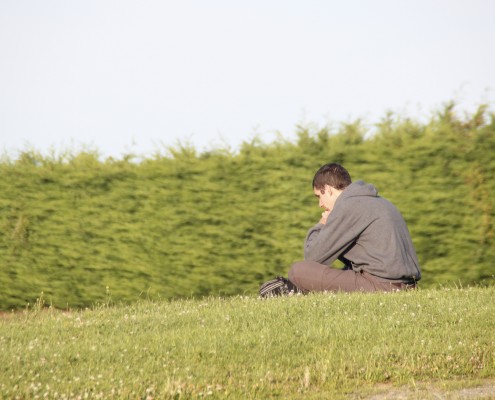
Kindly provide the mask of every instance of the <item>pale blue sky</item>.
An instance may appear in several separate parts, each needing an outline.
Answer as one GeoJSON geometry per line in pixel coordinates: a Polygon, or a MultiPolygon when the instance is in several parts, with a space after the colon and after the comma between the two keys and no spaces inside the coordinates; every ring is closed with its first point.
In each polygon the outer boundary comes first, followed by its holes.
{"type": "Polygon", "coordinates": [[[44,153],[49,149],[80,148],[84,145],[100,150],[103,156],[120,156],[130,152],[145,155],[165,145],[188,141],[200,151],[228,145],[234,148],[258,134],[263,141],[272,141],[278,132],[288,139],[294,138],[297,124],[335,124],[362,117],[368,125],[377,122],[389,110],[413,117],[426,117],[448,100],[458,100],[462,110],[470,111],[482,102],[495,103],[495,1],[489,0],[326,0],[252,0],[248,1],[150,0],[0,0],[0,149],[12,154],[31,146],[44,153]]]}

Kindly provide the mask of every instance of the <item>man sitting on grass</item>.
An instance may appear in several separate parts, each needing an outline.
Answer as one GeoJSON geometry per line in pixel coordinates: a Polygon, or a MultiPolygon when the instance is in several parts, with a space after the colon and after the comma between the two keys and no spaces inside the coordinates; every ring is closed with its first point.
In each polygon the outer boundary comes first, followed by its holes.
{"type": "Polygon", "coordinates": [[[407,226],[401,214],[393,204],[379,196],[375,187],[362,181],[352,182],[348,171],[339,164],[332,163],[322,166],[316,173],[313,180],[313,192],[319,200],[319,206],[325,210],[319,222],[308,231],[304,248],[304,261],[294,263],[289,272],[288,280],[280,277],[263,285],[260,290],[260,296],[283,294],[292,291],[298,292],[321,291],[387,291],[414,288],[421,276],[419,264],[407,226]],[[343,269],[334,268],[329,265],[338,259],[346,265],[343,269]]]}

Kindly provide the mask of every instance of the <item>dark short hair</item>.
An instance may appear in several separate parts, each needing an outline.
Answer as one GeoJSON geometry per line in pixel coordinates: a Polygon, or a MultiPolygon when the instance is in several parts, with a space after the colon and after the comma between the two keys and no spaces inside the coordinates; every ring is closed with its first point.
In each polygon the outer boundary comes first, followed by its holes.
{"type": "Polygon", "coordinates": [[[319,189],[323,189],[326,184],[338,190],[342,190],[349,186],[352,182],[349,172],[343,167],[339,164],[335,163],[330,163],[322,166],[316,173],[313,179],[313,188],[319,189]]]}

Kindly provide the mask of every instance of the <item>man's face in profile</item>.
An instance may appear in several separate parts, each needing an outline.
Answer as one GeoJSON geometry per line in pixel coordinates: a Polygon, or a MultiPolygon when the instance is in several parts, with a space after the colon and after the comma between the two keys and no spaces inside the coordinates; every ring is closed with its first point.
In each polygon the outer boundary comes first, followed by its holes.
{"type": "Polygon", "coordinates": [[[327,211],[331,212],[334,206],[337,196],[335,196],[335,190],[331,187],[329,185],[325,185],[323,189],[320,189],[314,188],[314,192],[315,196],[319,199],[319,206],[327,211]]]}

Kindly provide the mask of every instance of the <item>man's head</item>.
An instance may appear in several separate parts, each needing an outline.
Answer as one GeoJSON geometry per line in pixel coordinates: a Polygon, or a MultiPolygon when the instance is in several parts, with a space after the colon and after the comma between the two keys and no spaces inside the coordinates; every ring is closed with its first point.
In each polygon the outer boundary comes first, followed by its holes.
{"type": "Polygon", "coordinates": [[[331,163],[322,166],[316,173],[313,179],[313,188],[315,196],[319,198],[319,206],[327,211],[332,211],[335,202],[345,188],[352,183],[350,175],[346,169],[340,165],[335,163],[331,163]]]}
{"type": "Polygon", "coordinates": [[[343,190],[352,183],[351,178],[349,172],[345,168],[340,165],[336,163],[330,163],[322,166],[316,173],[313,179],[313,188],[320,189],[324,189],[324,186],[327,185],[339,190],[343,190]]]}

